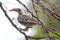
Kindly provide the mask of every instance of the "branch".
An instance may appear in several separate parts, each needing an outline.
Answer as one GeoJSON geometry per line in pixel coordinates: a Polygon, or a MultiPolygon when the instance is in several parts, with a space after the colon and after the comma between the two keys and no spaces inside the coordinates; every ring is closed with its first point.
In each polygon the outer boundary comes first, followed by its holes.
{"type": "MultiPolygon", "coordinates": [[[[18,0],[16,1],[21,4],[26,8],[29,13],[31,13],[32,16],[37,19],[42,27],[45,28],[54,33],[60,37],[60,35],[57,34],[57,33],[52,30],[52,28],[48,28],[48,27],[44,25],[42,21],[34,15],[33,14],[30,10],[29,12],[29,10],[23,3],[18,0]]],[[[43,6],[43,5],[39,5],[40,6],[44,7],[43,6]]],[[[36,4],[38,5],[37,3],[36,4]]]]}
{"type": "Polygon", "coordinates": [[[25,36],[26,40],[28,40],[28,39],[27,35],[18,28],[17,27],[12,21],[8,15],[7,14],[7,13],[2,6],[2,3],[0,1],[0,7],[4,13],[5,15],[8,19],[14,28],[15,28],[21,33],[25,36]]]}
{"type": "MultiPolygon", "coordinates": [[[[56,14],[55,12],[50,10],[50,9],[46,7],[41,4],[39,4],[35,2],[33,3],[35,3],[41,7],[45,9],[56,19],[60,22],[60,16],[58,14],[57,16],[57,12],[56,14]]],[[[52,6],[52,8],[53,8],[53,7],[52,6]]]]}
{"type": "Polygon", "coordinates": [[[33,0],[30,1],[32,1],[32,5],[36,14],[37,18],[38,16],[37,12],[38,12],[35,7],[33,0]]]}

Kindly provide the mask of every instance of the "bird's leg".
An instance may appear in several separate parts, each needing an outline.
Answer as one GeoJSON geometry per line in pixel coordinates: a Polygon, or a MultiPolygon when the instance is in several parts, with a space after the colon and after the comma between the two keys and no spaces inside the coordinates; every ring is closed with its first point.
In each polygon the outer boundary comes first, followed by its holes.
{"type": "Polygon", "coordinates": [[[19,30],[28,31],[29,27],[24,28],[26,29],[21,29],[19,30]]]}
{"type": "Polygon", "coordinates": [[[12,18],[13,21],[15,18],[12,18]]]}

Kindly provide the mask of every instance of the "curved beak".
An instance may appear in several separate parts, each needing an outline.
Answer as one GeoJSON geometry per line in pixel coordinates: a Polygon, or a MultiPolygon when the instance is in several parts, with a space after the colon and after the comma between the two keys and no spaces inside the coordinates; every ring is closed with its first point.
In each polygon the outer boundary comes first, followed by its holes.
{"type": "Polygon", "coordinates": [[[15,11],[21,14],[20,12],[22,11],[18,8],[14,8],[8,11],[15,11]]]}
{"type": "Polygon", "coordinates": [[[12,8],[14,9],[8,10],[11,11],[17,11],[17,8],[12,8]]]}

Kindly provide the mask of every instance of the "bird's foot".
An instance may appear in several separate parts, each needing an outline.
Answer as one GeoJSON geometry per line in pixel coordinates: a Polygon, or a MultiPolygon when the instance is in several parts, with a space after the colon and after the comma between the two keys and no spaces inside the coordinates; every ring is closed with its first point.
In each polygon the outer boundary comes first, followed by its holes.
{"type": "Polygon", "coordinates": [[[12,18],[13,21],[15,18],[12,18]]]}
{"type": "Polygon", "coordinates": [[[21,29],[19,30],[28,31],[28,28],[23,29],[19,28],[21,29]]]}

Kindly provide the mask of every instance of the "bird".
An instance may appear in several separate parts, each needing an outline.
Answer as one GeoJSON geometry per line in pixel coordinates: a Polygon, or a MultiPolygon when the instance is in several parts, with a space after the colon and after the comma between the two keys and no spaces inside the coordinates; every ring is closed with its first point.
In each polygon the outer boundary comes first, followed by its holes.
{"type": "Polygon", "coordinates": [[[23,14],[21,10],[22,9],[16,8],[14,8],[8,11],[15,11],[19,14],[18,15],[17,19],[19,23],[27,27],[26,28],[21,30],[26,31],[27,31],[29,27],[30,28],[31,28],[36,25],[39,25],[39,21],[36,19],[29,16],[23,14]]]}

